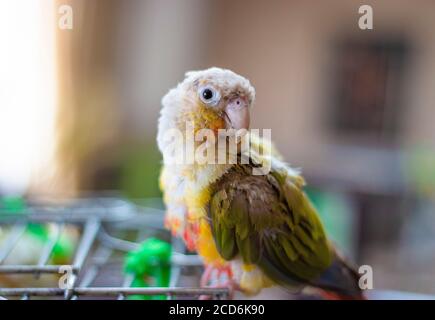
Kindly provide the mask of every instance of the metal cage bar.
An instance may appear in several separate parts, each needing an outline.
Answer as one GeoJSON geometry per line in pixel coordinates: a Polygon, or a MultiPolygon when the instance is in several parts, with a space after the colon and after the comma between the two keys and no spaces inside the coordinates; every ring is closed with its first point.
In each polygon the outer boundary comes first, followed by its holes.
{"type": "Polygon", "coordinates": [[[29,207],[18,214],[5,213],[0,211],[0,227],[5,226],[9,233],[0,245],[0,277],[6,277],[13,275],[34,275],[35,281],[40,281],[42,275],[62,274],[65,266],[61,265],[49,264],[56,244],[67,228],[72,227],[80,229],[80,235],[73,259],[69,267],[72,275],[69,279],[67,289],[60,289],[57,282],[49,287],[14,287],[0,288],[0,299],[7,299],[11,297],[20,297],[23,301],[34,297],[43,298],[62,298],[66,299],[93,298],[98,297],[102,298],[125,299],[132,295],[164,295],[169,299],[180,297],[195,297],[206,295],[218,299],[227,298],[229,293],[227,288],[218,288],[179,287],[180,276],[185,268],[196,268],[201,267],[202,263],[198,256],[184,254],[185,248],[178,245],[173,247],[182,251],[173,253],[171,257],[171,272],[170,287],[131,287],[133,280],[133,276],[129,274],[124,274],[119,270],[117,275],[120,279],[120,286],[114,286],[107,282],[102,285],[95,285],[96,280],[106,267],[112,263],[117,264],[115,257],[139,248],[139,243],[147,232],[143,230],[162,230],[163,220],[163,213],[160,209],[138,207],[125,200],[117,198],[88,198],[75,201],[66,206],[57,204],[51,201],[29,200],[29,207]],[[17,245],[21,241],[29,223],[49,225],[52,231],[42,248],[38,258],[35,264],[5,264],[17,245]],[[133,231],[138,233],[134,241],[113,235],[112,231],[126,233],[133,231]]]}

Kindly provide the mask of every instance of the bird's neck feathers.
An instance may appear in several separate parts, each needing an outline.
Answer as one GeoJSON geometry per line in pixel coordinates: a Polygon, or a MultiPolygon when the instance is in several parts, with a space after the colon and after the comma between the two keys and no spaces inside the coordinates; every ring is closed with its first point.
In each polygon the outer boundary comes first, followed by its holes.
{"type": "Polygon", "coordinates": [[[171,174],[179,178],[179,180],[190,186],[190,189],[201,190],[207,187],[211,184],[216,181],[227,172],[228,172],[234,164],[202,164],[195,163],[191,164],[165,164],[165,166],[171,174]]]}
{"type": "Polygon", "coordinates": [[[233,165],[219,163],[217,158],[222,150],[218,150],[224,145],[218,143],[218,129],[224,126],[223,120],[205,108],[203,110],[197,103],[195,109],[193,106],[196,102],[192,101],[193,98],[183,95],[183,98],[178,97],[178,91],[174,88],[164,97],[162,102],[163,106],[159,120],[157,140],[159,148],[162,153],[164,166],[172,175],[176,176],[185,183],[193,186],[197,189],[202,189],[217,180],[230,169],[233,165]],[[198,161],[197,156],[197,151],[200,146],[204,146],[204,141],[198,142],[195,138],[195,134],[202,128],[209,128],[214,134],[215,140],[210,142],[215,151],[215,161],[198,161]],[[165,135],[175,129],[182,134],[181,139],[175,143],[165,135]],[[180,156],[182,152],[182,160],[174,162],[174,156],[180,156]],[[188,125],[193,125],[192,131],[192,136],[190,136],[188,125]],[[177,153],[178,147],[182,147],[182,151],[177,153]]]}

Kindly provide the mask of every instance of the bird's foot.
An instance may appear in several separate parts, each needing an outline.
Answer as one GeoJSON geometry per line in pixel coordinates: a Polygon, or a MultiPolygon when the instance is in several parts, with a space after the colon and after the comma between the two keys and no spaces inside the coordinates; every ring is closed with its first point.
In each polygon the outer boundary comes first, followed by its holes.
{"type": "MultiPolygon", "coordinates": [[[[201,287],[214,288],[227,288],[229,292],[227,296],[229,300],[234,298],[234,294],[236,290],[241,290],[239,286],[232,278],[232,271],[229,265],[222,267],[216,267],[211,265],[207,265],[201,279],[200,283],[201,287]]],[[[208,295],[203,295],[199,297],[202,300],[207,300],[213,298],[208,295]]]]}
{"type": "Polygon", "coordinates": [[[229,265],[218,267],[211,265],[207,265],[203,274],[200,281],[200,286],[203,287],[209,286],[218,283],[224,283],[231,279],[232,279],[233,274],[232,273],[231,266],[229,265]]]}
{"type": "Polygon", "coordinates": [[[200,286],[202,287],[206,287],[211,282],[212,274],[215,269],[214,266],[210,265],[206,265],[205,269],[201,277],[200,282],[200,286]]]}

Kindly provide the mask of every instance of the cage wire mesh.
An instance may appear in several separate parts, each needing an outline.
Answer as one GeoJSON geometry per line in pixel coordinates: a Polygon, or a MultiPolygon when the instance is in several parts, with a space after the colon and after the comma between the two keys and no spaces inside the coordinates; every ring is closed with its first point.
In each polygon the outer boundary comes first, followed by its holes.
{"type": "Polygon", "coordinates": [[[120,198],[88,198],[76,200],[65,205],[42,199],[26,199],[24,207],[0,211],[0,299],[117,299],[121,300],[136,297],[149,297],[157,295],[166,299],[196,298],[203,295],[218,299],[228,298],[228,290],[224,288],[200,288],[197,281],[202,265],[198,256],[186,253],[184,245],[179,240],[172,240],[168,232],[163,229],[163,210],[143,206],[139,206],[120,198]],[[124,271],[125,255],[138,249],[143,241],[152,237],[172,242],[172,251],[170,257],[170,280],[168,286],[134,286],[135,275],[124,271]]]}

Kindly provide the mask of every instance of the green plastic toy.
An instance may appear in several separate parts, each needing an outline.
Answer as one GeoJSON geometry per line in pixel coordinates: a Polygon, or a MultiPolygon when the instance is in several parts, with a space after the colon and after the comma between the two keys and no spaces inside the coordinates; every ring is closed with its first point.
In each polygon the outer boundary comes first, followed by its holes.
{"type": "MultiPolygon", "coordinates": [[[[148,287],[152,286],[163,287],[168,287],[170,278],[170,262],[172,249],[170,244],[157,238],[149,238],[141,244],[139,248],[136,250],[127,254],[124,267],[124,272],[131,274],[134,276],[132,287],[148,287]]],[[[133,295],[129,297],[129,299],[140,300],[163,300],[167,298],[162,295],[148,296],[150,295],[133,295]]]]}

